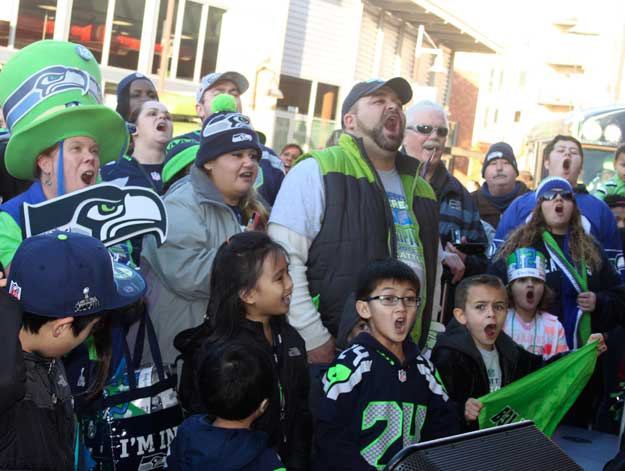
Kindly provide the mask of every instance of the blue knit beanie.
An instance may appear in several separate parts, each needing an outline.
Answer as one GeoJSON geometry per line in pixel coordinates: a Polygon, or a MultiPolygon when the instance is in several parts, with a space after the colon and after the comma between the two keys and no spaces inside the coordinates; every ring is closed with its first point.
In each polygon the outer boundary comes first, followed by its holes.
{"type": "Polygon", "coordinates": [[[559,177],[547,177],[540,183],[536,191],[536,201],[539,201],[542,195],[551,190],[558,190],[572,193],[574,196],[574,191],[572,186],[566,179],[559,177]]]}

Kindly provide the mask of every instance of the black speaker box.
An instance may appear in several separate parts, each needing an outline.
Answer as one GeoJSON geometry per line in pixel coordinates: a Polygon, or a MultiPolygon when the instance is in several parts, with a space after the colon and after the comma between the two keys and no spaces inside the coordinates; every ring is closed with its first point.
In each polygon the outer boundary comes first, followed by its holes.
{"type": "Polygon", "coordinates": [[[385,469],[389,471],[483,471],[487,470],[506,471],[544,471],[548,470],[567,471],[584,471],[553,442],[533,425],[530,420],[515,423],[412,445],[402,450],[393,457],[385,469]]]}

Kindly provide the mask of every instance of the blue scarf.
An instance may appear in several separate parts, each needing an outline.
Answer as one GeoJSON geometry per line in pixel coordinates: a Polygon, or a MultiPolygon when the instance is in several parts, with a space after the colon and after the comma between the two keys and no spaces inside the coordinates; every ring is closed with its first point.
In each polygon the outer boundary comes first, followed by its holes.
{"type": "Polygon", "coordinates": [[[489,191],[486,182],[483,183],[482,188],[483,196],[494,206],[501,211],[505,210],[515,198],[519,195],[523,188],[522,183],[517,181],[515,184],[515,188],[510,192],[500,196],[493,196],[489,191]]]}

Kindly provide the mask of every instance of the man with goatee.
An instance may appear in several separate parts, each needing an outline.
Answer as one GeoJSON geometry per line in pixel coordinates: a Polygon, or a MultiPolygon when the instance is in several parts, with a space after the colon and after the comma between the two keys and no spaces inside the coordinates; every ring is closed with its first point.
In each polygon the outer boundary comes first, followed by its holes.
{"type": "Polygon", "coordinates": [[[342,133],[338,145],[304,155],[288,174],[275,202],[269,224],[269,234],[286,248],[290,256],[289,273],[295,282],[288,320],[305,339],[309,363],[322,364],[331,362],[336,354],[335,341],[346,300],[355,287],[356,276],[369,261],[392,256],[413,267],[422,283],[419,316],[412,335],[423,347],[430,323],[438,258],[438,212],[435,194],[427,183],[417,175],[418,161],[398,152],[404,135],[405,117],[402,107],[413,97],[411,87],[405,79],[397,77],[386,81],[375,79],[358,83],[351,89],[342,106],[342,133]]]}

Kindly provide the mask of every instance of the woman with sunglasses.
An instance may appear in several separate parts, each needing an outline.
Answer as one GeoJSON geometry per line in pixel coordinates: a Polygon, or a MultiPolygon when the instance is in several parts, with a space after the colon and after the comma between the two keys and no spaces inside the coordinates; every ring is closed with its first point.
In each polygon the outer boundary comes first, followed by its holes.
{"type": "Polygon", "coordinates": [[[546,285],[556,294],[549,311],[557,316],[564,327],[568,346],[571,350],[585,344],[590,332],[605,332],[625,322],[625,286],[596,240],[585,232],[572,187],[568,181],[559,177],[550,177],[542,181],[536,192],[536,205],[527,223],[519,227],[511,233],[496,255],[489,271],[498,275],[507,283],[505,259],[518,248],[533,247],[546,255],[546,285]]]}

